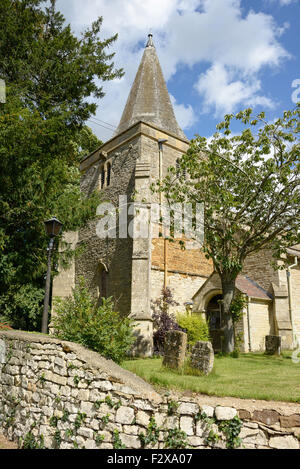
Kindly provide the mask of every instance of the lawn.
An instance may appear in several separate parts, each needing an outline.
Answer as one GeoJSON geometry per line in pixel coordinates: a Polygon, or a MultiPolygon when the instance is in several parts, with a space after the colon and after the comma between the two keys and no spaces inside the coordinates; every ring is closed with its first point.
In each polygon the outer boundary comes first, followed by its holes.
{"type": "Polygon", "coordinates": [[[122,362],[122,367],[141,377],[156,387],[181,390],[190,390],[194,392],[221,397],[228,396],[234,397],[292,402],[300,402],[300,363],[292,363],[291,354],[285,353],[281,356],[268,356],[256,353],[241,354],[239,358],[235,358],[227,356],[220,357],[216,356],[213,370],[209,376],[196,376],[190,375],[190,371],[185,372],[173,371],[162,367],[162,358],[134,359],[122,362]]]}

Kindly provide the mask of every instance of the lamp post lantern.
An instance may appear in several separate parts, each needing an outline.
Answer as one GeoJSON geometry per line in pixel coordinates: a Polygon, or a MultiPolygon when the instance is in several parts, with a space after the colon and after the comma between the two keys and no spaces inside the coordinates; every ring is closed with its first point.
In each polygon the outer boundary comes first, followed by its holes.
{"type": "Polygon", "coordinates": [[[188,315],[191,316],[193,306],[194,302],[192,301],[188,301],[184,303],[188,315]]]}
{"type": "Polygon", "coordinates": [[[60,234],[63,225],[56,217],[52,217],[52,218],[44,222],[45,228],[46,233],[50,238],[49,244],[47,249],[48,253],[47,271],[46,280],[45,292],[43,313],[42,322],[42,328],[41,332],[46,334],[48,327],[48,316],[49,304],[50,290],[51,268],[51,256],[53,248],[54,242],[54,238],[60,234]]]}

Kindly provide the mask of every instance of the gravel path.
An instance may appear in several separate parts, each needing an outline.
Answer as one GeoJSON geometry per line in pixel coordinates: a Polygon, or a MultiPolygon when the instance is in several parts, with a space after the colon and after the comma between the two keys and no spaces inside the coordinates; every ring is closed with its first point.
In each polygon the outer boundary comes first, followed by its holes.
{"type": "Polygon", "coordinates": [[[3,449],[18,449],[18,448],[17,444],[8,440],[2,435],[0,433],[0,450],[3,449]]]}

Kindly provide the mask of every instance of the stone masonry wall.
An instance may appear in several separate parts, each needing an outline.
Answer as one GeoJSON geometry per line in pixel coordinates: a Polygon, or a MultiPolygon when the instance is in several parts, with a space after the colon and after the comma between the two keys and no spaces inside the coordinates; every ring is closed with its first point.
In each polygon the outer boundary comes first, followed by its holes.
{"type": "MultiPolygon", "coordinates": [[[[187,276],[186,274],[174,273],[169,272],[168,277],[168,287],[172,291],[173,299],[179,304],[174,306],[170,306],[169,311],[173,314],[186,311],[186,307],[184,303],[191,300],[193,296],[199,289],[204,282],[205,278],[198,276],[187,276]]],[[[161,296],[164,280],[164,273],[163,271],[152,268],[151,273],[151,301],[155,301],[161,296]]]]}
{"type": "Polygon", "coordinates": [[[30,440],[47,448],[71,449],[75,448],[98,449],[113,449],[122,448],[133,449],[146,448],[161,449],[170,447],[170,440],[181,439],[181,447],[198,449],[207,448],[226,448],[228,441],[219,427],[219,423],[231,421],[238,416],[242,423],[240,434],[243,448],[299,448],[300,418],[300,404],[294,404],[284,411],[278,403],[278,410],[273,402],[273,408],[246,409],[243,404],[238,408],[221,405],[208,405],[193,397],[182,397],[179,401],[157,394],[152,387],[136,376],[97,354],[73,343],[61,341],[45,335],[15,331],[0,331],[0,432],[21,446],[30,440]],[[213,419],[209,424],[207,417],[213,419]]]}
{"type": "Polygon", "coordinates": [[[300,289],[300,263],[298,258],[298,265],[291,269],[291,284],[292,306],[294,322],[295,329],[295,333],[297,333],[300,337],[300,293],[299,295],[300,289]]]}
{"type": "Polygon", "coordinates": [[[249,304],[249,311],[248,309],[250,328],[250,333],[251,347],[252,351],[259,351],[263,352],[265,349],[265,336],[274,333],[273,322],[273,317],[270,310],[271,306],[266,302],[252,299],[252,300],[249,304]]]}
{"type": "MultiPolygon", "coordinates": [[[[204,253],[200,250],[198,245],[193,246],[192,242],[186,241],[186,249],[182,249],[178,241],[173,242],[168,242],[168,253],[167,266],[170,273],[192,274],[201,276],[207,279],[213,271],[213,266],[211,260],[206,260],[204,253]]],[[[162,270],[164,269],[164,240],[161,238],[152,239],[152,266],[162,270]]]]}
{"type": "MultiPolygon", "coordinates": [[[[117,230],[116,238],[99,239],[96,231],[97,219],[94,219],[80,230],[78,242],[84,244],[85,249],[82,255],[76,259],[76,280],[80,275],[85,278],[91,291],[97,296],[99,293],[98,288],[100,283],[99,276],[99,266],[102,262],[108,268],[107,296],[112,296],[117,303],[119,311],[127,316],[131,309],[131,275],[132,241],[130,237],[120,238],[117,230]]],[[[122,145],[108,153],[108,160],[111,164],[111,182],[110,186],[100,191],[100,201],[112,203],[117,211],[119,204],[119,196],[126,195],[129,203],[134,192],[134,169],[139,153],[139,142],[137,138],[122,145]]],[[[99,181],[101,164],[97,163],[88,168],[82,176],[81,185],[83,191],[87,192],[99,189],[99,181]]]]}
{"type": "Polygon", "coordinates": [[[255,281],[262,287],[267,291],[272,292],[272,282],[278,284],[279,279],[278,275],[279,275],[278,271],[274,270],[271,264],[272,260],[272,251],[265,249],[250,255],[245,260],[243,269],[242,274],[248,276],[255,281]]]}

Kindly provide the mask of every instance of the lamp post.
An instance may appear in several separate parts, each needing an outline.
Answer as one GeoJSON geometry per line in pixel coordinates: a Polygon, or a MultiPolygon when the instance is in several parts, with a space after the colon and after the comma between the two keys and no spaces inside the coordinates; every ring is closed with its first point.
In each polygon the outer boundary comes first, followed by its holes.
{"type": "Polygon", "coordinates": [[[192,301],[188,301],[184,303],[185,307],[186,307],[186,311],[189,316],[191,316],[193,306],[194,302],[192,301]]]}
{"type": "Polygon", "coordinates": [[[52,217],[52,218],[44,222],[45,228],[46,233],[50,238],[49,244],[47,249],[48,253],[48,257],[47,270],[45,291],[44,304],[43,314],[42,321],[42,328],[41,332],[46,334],[48,327],[48,316],[49,302],[50,290],[51,268],[51,256],[53,248],[54,242],[54,238],[60,234],[63,225],[56,217],[52,217]]]}

